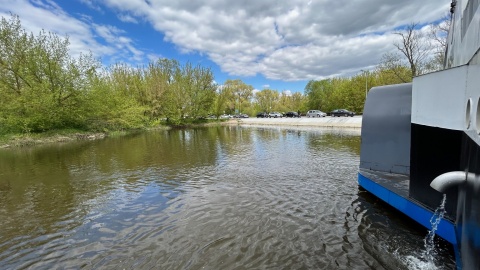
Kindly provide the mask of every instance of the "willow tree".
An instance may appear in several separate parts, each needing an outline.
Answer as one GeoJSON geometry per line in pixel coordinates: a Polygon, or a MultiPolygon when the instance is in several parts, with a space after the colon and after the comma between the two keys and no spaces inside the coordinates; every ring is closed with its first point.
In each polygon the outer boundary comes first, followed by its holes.
{"type": "Polygon", "coordinates": [[[144,127],[148,120],[145,114],[146,106],[142,106],[138,100],[137,93],[131,89],[135,89],[135,85],[140,89],[142,84],[139,80],[138,71],[122,66],[117,65],[100,73],[92,80],[88,96],[88,100],[89,110],[87,114],[88,118],[87,125],[88,129],[99,131],[120,130],[140,128],[144,127]]]}
{"type": "Polygon", "coordinates": [[[192,69],[191,87],[189,89],[188,95],[191,102],[190,109],[190,113],[193,118],[206,117],[209,113],[213,105],[214,99],[215,101],[216,86],[214,82],[214,77],[213,73],[210,68],[200,67],[202,66],[197,66],[192,69]]]}
{"type": "Polygon", "coordinates": [[[158,119],[165,111],[166,105],[164,101],[167,93],[172,86],[173,80],[173,73],[175,69],[179,65],[177,61],[168,59],[159,59],[154,62],[150,62],[144,70],[145,86],[145,91],[142,100],[142,104],[148,105],[147,113],[151,119],[158,119]]]}
{"type": "Polygon", "coordinates": [[[217,119],[228,110],[229,100],[231,100],[232,93],[231,95],[230,89],[226,88],[222,85],[217,87],[216,93],[214,101],[211,112],[217,119]]]}
{"type": "Polygon", "coordinates": [[[223,86],[223,90],[229,99],[228,104],[229,110],[230,110],[236,113],[242,113],[242,108],[244,109],[248,106],[250,106],[250,100],[253,95],[253,86],[245,84],[244,82],[239,79],[231,80],[229,79],[225,81],[223,86]]]}
{"type": "Polygon", "coordinates": [[[291,101],[290,106],[290,110],[297,111],[301,111],[303,112],[308,110],[308,109],[306,101],[307,101],[306,96],[302,95],[300,92],[295,92],[290,98],[291,101]]]}
{"type": "Polygon", "coordinates": [[[257,103],[257,105],[261,111],[267,112],[271,112],[276,110],[278,106],[279,98],[280,96],[278,92],[270,89],[265,89],[261,91],[260,91],[255,94],[255,98],[257,103]]]}
{"type": "Polygon", "coordinates": [[[313,80],[309,81],[306,86],[304,91],[307,98],[307,104],[309,109],[316,109],[326,111],[331,107],[332,100],[331,98],[334,91],[333,79],[326,79],[318,81],[313,80]]]}
{"type": "Polygon", "coordinates": [[[210,111],[213,105],[215,98],[216,85],[214,83],[214,78],[211,69],[198,66],[194,67],[188,63],[182,67],[178,62],[174,61],[172,67],[171,83],[165,93],[162,101],[163,107],[163,115],[171,121],[179,122],[186,118],[190,118],[194,119],[206,116],[210,111]]]}
{"type": "Polygon", "coordinates": [[[301,94],[302,93],[296,92],[290,95],[286,95],[284,91],[280,96],[279,105],[277,109],[282,112],[293,111],[297,112],[298,111],[306,111],[308,110],[308,106],[306,104],[306,97],[301,94]]]}
{"type": "Polygon", "coordinates": [[[69,55],[68,48],[69,44],[68,37],[60,38],[55,34],[42,31],[37,35],[29,34],[22,28],[19,16],[12,15],[10,19],[2,18],[0,24],[0,108],[0,125],[2,130],[9,130],[15,132],[43,131],[56,128],[75,127],[80,127],[84,125],[85,99],[85,92],[88,87],[89,80],[95,73],[96,69],[100,64],[89,54],[74,58],[69,55]]]}

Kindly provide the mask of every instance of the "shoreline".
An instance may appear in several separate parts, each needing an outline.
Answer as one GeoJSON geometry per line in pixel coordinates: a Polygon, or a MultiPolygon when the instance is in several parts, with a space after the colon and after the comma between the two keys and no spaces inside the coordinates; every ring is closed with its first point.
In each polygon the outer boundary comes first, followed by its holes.
{"type": "Polygon", "coordinates": [[[362,123],[362,116],[346,117],[335,117],[328,116],[320,118],[310,118],[306,117],[296,118],[247,118],[233,119],[227,122],[228,124],[247,125],[283,126],[310,127],[335,128],[346,128],[361,129],[362,123]]]}
{"type": "MultiPolygon", "coordinates": [[[[328,116],[321,118],[310,118],[306,117],[296,118],[250,118],[230,119],[229,121],[214,123],[201,124],[197,126],[231,125],[252,126],[288,127],[307,128],[329,128],[352,129],[360,131],[362,120],[362,116],[346,117],[332,117],[328,116]]],[[[103,133],[87,132],[83,133],[77,132],[66,134],[59,133],[48,135],[43,134],[33,135],[23,135],[15,136],[11,139],[0,143],[0,149],[34,146],[52,143],[65,143],[73,141],[86,140],[97,140],[112,136],[121,136],[121,134],[125,134],[137,131],[125,131],[121,132],[103,133]]],[[[161,129],[167,129],[171,127],[158,127],[161,129]]],[[[192,125],[193,127],[198,125],[192,125]]]]}

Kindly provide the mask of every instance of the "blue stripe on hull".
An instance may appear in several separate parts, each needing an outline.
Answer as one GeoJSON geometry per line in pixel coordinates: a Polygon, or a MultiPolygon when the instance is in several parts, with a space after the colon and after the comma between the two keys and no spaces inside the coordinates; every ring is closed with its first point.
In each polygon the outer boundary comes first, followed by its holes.
{"type": "MultiPolygon", "coordinates": [[[[397,194],[382,186],[359,173],[358,176],[358,181],[359,185],[371,193],[419,223],[429,230],[432,230],[430,220],[433,216],[433,212],[412,201],[397,194]]],[[[457,245],[457,240],[455,234],[455,227],[453,223],[446,219],[442,219],[437,227],[436,234],[455,246],[457,245]]]]}

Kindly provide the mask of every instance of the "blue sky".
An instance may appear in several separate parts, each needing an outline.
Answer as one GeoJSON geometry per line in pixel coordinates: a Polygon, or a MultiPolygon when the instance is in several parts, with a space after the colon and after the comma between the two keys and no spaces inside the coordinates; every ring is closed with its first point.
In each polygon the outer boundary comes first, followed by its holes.
{"type": "Polygon", "coordinates": [[[319,80],[331,77],[353,76],[364,70],[372,70],[379,62],[382,54],[395,51],[395,30],[413,22],[423,25],[437,21],[448,13],[450,1],[446,0],[361,0],[313,0],[307,1],[297,0],[281,1],[273,0],[239,1],[216,0],[14,0],[0,0],[0,15],[9,18],[11,13],[19,15],[23,26],[30,32],[37,33],[42,29],[56,33],[62,36],[68,35],[71,43],[70,50],[72,55],[90,51],[106,66],[119,62],[135,66],[142,65],[159,58],[169,58],[211,68],[215,75],[216,82],[221,85],[228,79],[239,79],[259,90],[266,88],[282,91],[301,92],[309,80],[319,80]]]}

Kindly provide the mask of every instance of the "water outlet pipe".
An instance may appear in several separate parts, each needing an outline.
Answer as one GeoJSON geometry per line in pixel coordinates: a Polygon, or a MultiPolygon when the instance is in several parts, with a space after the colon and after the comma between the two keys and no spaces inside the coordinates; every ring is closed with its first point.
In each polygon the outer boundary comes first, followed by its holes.
{"type": "Polygon", "coordinates": [[[450,188],[462,184],[468,180],[473,181],[475,177],[475,175],[470,173],[467,173],[463,171],[455,171],[451,172],[448,172],[440,175],[435,178],[430,184],[431,187],[438,191],[442,193],[444,193],[450,188]]]}

